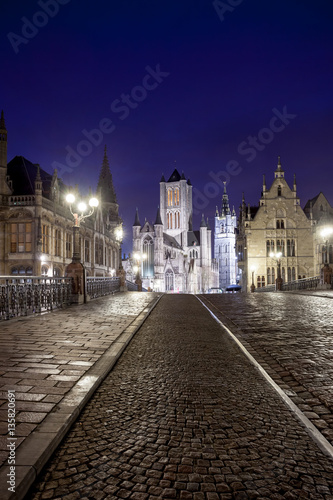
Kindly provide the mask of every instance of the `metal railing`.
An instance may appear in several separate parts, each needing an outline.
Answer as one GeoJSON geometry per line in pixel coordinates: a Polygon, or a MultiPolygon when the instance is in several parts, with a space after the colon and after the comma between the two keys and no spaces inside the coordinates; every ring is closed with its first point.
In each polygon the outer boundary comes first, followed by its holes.
{"type": "Polygon", "coordinates": [[[90,299],[96,298],[107,295],[115,293],[120,291],[120,277],[86,277],[86,292],[90,299]]]}
{"type": "MultiPolygon", "coordinates": [[[[320,276],[315,276],[313,277],[300,279],[282,283],[281,291],[287,291],[305,289],[312,289],[316,288],[320,282],[320,276]]],[[[255,289],[255,292],[271,292],[276,290],[276,284],[271,284],[273,285],[268,285],[264,287],[259,287],[255,289]]]]}
{"type": "Polygon", "coordinates": [[[52,310],[69,304],[70,297],[72,286],[72,282],[71,278],[62,278],[31,276],[0,276],[0,320],[6,320],[20,316],[26,316],[30,314],[43,312],[52,310]]]}
{"type": "Polygon", "coordinates": [[[128,291],[137,291],[138,289],[138,285],[135,283],[128,280],[126,280],[126,284],[128,291]]]}

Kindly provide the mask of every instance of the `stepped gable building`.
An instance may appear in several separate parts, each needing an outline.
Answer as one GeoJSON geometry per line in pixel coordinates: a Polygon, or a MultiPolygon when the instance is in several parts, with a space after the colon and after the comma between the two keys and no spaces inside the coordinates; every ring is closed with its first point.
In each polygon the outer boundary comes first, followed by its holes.
{"type": "Polygon", "coordinates": [[[192,217],[192,186],[190,180],[188,180],[175,169],[167,182],[163,175],[160,182],[160,203],[154,224],[147,221],[141,226],[137,209],[133,229],[133,260],[137,257],[144,288],[162,292],[186,292],[191,293],[206,292],[209,288],[218,286],[218,264],[212,259],[211,238],[211,230],[203,215],[199,230],[193,230],[192,217]]]}
{"type": "Polygon", "coordinates": [[[226,188],[226,182],[224,182],[224,191],[220,210],[216,206],[214,241],[214,256],[218,263],[219,267],[219,287],[224,290],[231,284],[235,284],[239,281],[239,277],[237,274],[237,262],[235,249],[237,220],[235,209],[230,210],[229,199],[226,188]]]}
{"type": "MultiPolygon", "coordinates": [[[[0,125],[0,275],[31,275],[64,276],[66,266],[72,261],[73,247],[73,217],[65,200],[65,195],[71,190],[57,176],[57,170],[51,175],[35,164],[21,156],[17,156],[7,164],[7,132],[2,111],[0,125]]],[[[119,266],[119,244],[115,236],[115,230],[122,222],[118,214],[118,207],[105,147],[104,157],[97,189],[97,194],[100,204],[93,215],[81,222],[80,233],[80,241],[81,261],[85,266],[88,276],[109,276],[114,274],[119,266]]],[[[73,193],[79,198],[77,186],[73,193]]]]}
{"type": "Polygon", "coordinates": [[[316,272],[314,264],[313,223],[300,206],[300,200],[297,196],[296,183],[296,176],[291,189],[286,181],[279,156],[272,186],[268,190],[264,176],[262,192],[258,207],[246,206],[244,197],[240,209],[236,242],[238,265],[242,272],[242,291],[249,291],[252,283],[257,287],[274,284],[277,277],[277,271],[278,262],[276,257],[270,257],[271,253],[282,252],[280,263],[283,282],[315,276],[316,272]]]}

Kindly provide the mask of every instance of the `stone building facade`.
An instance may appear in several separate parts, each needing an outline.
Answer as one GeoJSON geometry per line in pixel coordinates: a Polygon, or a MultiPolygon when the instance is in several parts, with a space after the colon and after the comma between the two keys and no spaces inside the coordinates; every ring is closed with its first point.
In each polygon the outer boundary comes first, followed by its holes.
{"type": "Polygon", "coordinates": [[[236,235],[237,219],[235,210],[230,210],[228,195],[226,189],[226,183],[224,183],[224,191],[220,210],[216,206],[214,239],[214,256],[219,265],[219,286],[223,291],[230,285],[237,283],[239,279],[237,262],[235,249],[236,241],[236,235]]]}
{"type": "MultiPolygon", "coordinates": [[[[64,276],[66,266],[72,261],[73,247],[73,217],[64,196],[71,190],[57,176],[57,170],[51,175],[35,164],[20,156],[16,156],[7,165],[7,132],[3,112],[0,121],[0,275],[64,276]]],[[[114,275],[119,266],[119,256],[120,242],[116,241],[115,229],[123,224],[118,214],[118,207],[106,151],[106,148],[98,182],[96,195],[100,203],[94,214],[81,223],[80,232],[80,245],[81,261],[84,265],[88,276],[107,276],[114,275]]],[[[77,186],[74,190],[76,198],[80,197],[77,186]]]]}
{"type": "Polygon", "coordinates": [[[175,169],[167,182],[163,175],[160,184],[160,203],[154,224],[147,221],[141,226],[137,210],[133,230],[133,246],[132,267],[127,267],[129,280],[135,280],[135,265],[139,267],[139,273],[145,288],[161,292],[183,292],[192,293],[207,292],[209,288],[218,286],[218,265],[212,257],[211,238],[211,230],[203,215],[199,230],[193,230],[192,217],[192,186],[190,180],[188,180],[175,169]]]}
{"type": "Polygon", "coordinates": [[[237,231],[236,246],[239,267],[242,271],[242,291],[250,291],[252,283],[256,288],[267,285],[274,284],[278,274],[278,259],[270,255],[279,251],[282,255],[280,261],[281,275],[283,282],[315,276],[317,271],[315,264],[313,222],[302,209],[297,195],[296,176],[291,189],[286,181],[279,157],[272,184],[268,190],[264,178],[262,192],[258,207],[246,206],[244,198],[241,205],[237,231]]]}

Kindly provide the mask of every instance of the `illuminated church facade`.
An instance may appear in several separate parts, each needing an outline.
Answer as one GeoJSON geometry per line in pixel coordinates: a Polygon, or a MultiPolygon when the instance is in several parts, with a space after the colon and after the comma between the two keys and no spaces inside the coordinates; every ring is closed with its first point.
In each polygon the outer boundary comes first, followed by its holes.
{"type": "Polygon", "coordinates": [[[212,234],[208,222],[202,217],[199,230],[193,230],[192,217],[192,183],[175,169],[167,182],[163,175],[160,182],[160,204],[153,224],[146,220],[141,226],[137,209],[133,229],[133,254],[132,259],[133,267],[127,271],[133,275],[128,278],[135,281],[135,275],[140,276],[144,288],[160,292],[180,293],[201,293],[218,286],[218,264],[212,257],[212,234]]]}

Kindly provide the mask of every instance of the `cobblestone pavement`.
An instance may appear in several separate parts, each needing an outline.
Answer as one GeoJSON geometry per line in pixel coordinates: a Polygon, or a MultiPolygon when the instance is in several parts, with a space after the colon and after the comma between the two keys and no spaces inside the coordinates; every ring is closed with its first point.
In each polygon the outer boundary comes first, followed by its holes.
{"type": "Polygon", "coordinates": [[[332,292],[325,297],[324,292],[295,294],[285,293],[271,293],[208,295],[200,297],[218,318],[227,325],[252,355],[265,369],[273,379],[321,432],[332,445],[333,443],[333,311],[332,292]]]}
{"type": "Polygon", "coordinates": [[[60,499],[131,499],[135,500],[170,499],[218,500],[223,499],[333,499],[333,462],[320,451],[276,394],[230,338],[193,295],[165,295],[138,332],[112,371],[99,388],[52,459],[29,498],[33,500],[60,499]]]}
{"type": "Polygon", "coordinates": [[[16,405],[16,426],[15,431],[17,452],[22,444],[56,407],[84,374],[96,363],[120,334],[156,296],[156,294],[141,294],[128,292],[95,300],[85,305],[60,310],[47,314],[1,322],[0,351],[0,465],[6,462],[8,454],[8,390],[15,391],[16,405]]]}

